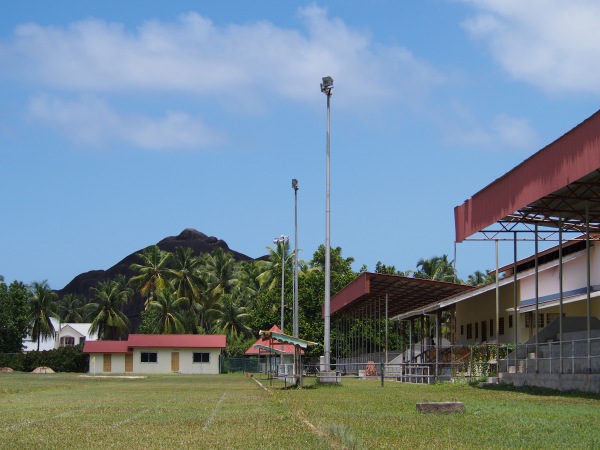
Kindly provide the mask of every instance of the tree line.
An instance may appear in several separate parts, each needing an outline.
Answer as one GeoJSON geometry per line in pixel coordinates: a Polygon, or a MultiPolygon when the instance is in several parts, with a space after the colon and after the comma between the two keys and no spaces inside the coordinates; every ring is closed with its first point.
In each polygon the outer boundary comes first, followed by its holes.
{"type": "MultiPolygon", "coordinates": [[[[46,282],[33,282],[29,286],[15,280],[8,286],[0,275],[0,353],[15,353],[20,352],[23,338],[29,334],[38,343],[56,332],[50,318],[57,318],[63,323],[90,322],[92,332],[97,333],[100,339],[123,339],[130,331],[130,322],[122,309],[137,293],[145,301],[138,332],[148,334],[227,334],[227,356],[242,355],[255,340],[258,332],[280,322],[282,268],[284,274],[285,332],[291,335],[292,321],[293,277],[294,253],[286,242],[268,248],[269,254],[265,260],[236,261],[232,254],[221,249],[195,256],[191,248],[182,247],[171,253],[152,246],[137,254],[138,262],[129,267],[135,274],[128,279],[122,276],[100,282],[92,288],[88,298],[68,293],[60,299],[46,282]]],[[[299,321],[300,337],[313,342],[323,342],[322,302],[324,297],[324,272],[325,252],[322,244],[309,262],[299,261],[298,273],[299,321]]],[[[494,281],[494,274],[475,272],[466,281],[456,280],[453,262],[444,256],[418,260],[416,270],[401,271],[380,262],[376,263],[375,272],[475,285],[494,281]]],[[[335,294],[368,267],[364,266],[356,273],[352,268],[355,259],[343,257],[341,247],[331,248],[331,295],[335,294]]],[[[322,354],[322,348],[313,347],[309,354],[322,354]]]]}

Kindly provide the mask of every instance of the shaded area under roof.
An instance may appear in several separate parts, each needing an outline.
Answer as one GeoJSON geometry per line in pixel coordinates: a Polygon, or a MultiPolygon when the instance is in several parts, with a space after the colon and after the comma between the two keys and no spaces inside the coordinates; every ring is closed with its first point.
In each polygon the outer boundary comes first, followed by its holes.
{"type": "Polygon", "coordinates": [[[364,272],[331,298],[330,312],[332,317],[355,312],[367,308],[373,301],[388,298],[388,316],[391,317],[429,304],[474,288],[468,285],[462,285],[425,279],[405,277],[401,276],[364,272]]]}
{"type": "Polygon", "coordinates": [[[539,224],[539,226],[585,232],[586,216],[586,203],[589,209],[590,231],[600,230],[600,110],[558,139],[533,155],[522,163],[455,208],[455,242],[460,242],[496,223],[502,224],[503,229],[509,230],[517,224],[539,224]]]}

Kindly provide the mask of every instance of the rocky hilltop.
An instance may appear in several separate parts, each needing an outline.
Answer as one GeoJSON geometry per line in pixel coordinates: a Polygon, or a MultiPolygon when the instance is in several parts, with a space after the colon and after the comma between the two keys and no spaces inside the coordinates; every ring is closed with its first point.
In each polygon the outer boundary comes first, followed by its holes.
{"type": "MultiPolygon", "coordinates": [[[[100,282],[122,275],[128,279],[134,274],[130,269],[131,264],[141,263],[137,255],[153,245],[157,245],[162,250],[174,252],[177,247],[190,247],[196,256],[205,253],[211,253],[218,248],[231,253],[237,261],[245,261],[254,259],[246,255],[230,249],[226,242],[213,236],[209,236],[192,228],[186,228],[179,235],[167,237],[156,243],[132,253],[107,270],[93,270],[78,275],[61,290],[57,291],[58,295],[75,294],[88,298],[91,293],[91,288],[95,286],[100,282]]],[[[124,308],[125,314],[130,318],[132,331],[136,330],[140,322],[140,314],[143,308],[144,301],[137,293],[132,302],[124,308]]]]}

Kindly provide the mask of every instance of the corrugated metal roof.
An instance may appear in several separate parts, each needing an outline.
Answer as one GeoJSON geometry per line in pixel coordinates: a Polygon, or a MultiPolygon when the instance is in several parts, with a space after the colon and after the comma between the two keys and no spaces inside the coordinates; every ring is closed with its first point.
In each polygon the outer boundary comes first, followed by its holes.
{"type": "Polygon", "coordinates": [[[132,348],[140,348],[138,347],[153,348],[226,348],[226,335],[203,335],[181,334],[165,334],[157,335],[135,334],[130,334],[128,338],[128,345],[132,348]]]}
{"type": "Polygon", "coordinates": [[[130,334],[127,341],[86,341],[83,350],[84,353],[128,353],[134,348],[226,348],[226,335],[152,335],[130,334]]]}
{"type": "Polygon", "coordinates": [[[83,353],[130,353],[129,347],[127,341],[113,341],[108,340],[104,341],[86,341],[83,348],[83,353]]]}
{"type": "Polygon", "coordinates": [[[591,229],[600,230],[600,110],[570,131],[523,162],[454,209],[455,219],[456,242],[460,242],[495,223],[535,223],[548,227],[564,227],[585,232],[585,217],[586,201],[589,206],[591,229]]]}
{"type": "MultiPolygon", "coordinates": [[[[443,282],[425,279],[364,272],[331,298],[330,312],[332,316],[363,309],[368,310],[375,307],[379,301],[383,304],[387,294],[388,300],[388,313],[390,317],[431,303],[457,294],[472,289],[472,286],[443,282]]],[[[380,314],[385,314],[383,308],[380,314]]]]}
{"type": "MultiPolygon", "coordinates": [[[[270,338],[264,338],[260,337],[245,353],[247,355],[257,355],[262,354],[266,351],[261,347],[267,348],[271,347],[270,338]]],[[[274,349],[279,353],[294,354],[294,347],[291,343],[272,342],[272,348],[274,349]]],[[[276,333],[281,333],[280,329],[277,325],[273,325],[269,331],[276,333]]]]}

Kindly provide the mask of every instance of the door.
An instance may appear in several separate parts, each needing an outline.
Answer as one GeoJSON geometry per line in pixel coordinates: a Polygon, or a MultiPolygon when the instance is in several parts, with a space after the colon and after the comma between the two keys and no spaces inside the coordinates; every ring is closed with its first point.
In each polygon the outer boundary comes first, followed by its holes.
{"type": "Polygon", "coordinates": [[[484,342],[487,341],[487,320],[486,322],[485,320],[481,322],[481,327],[482,341],[480,342],[484,342]]]}
{"type": "Polygon", "coordinates": [[[125,372],[133,372],[133,354],[125,354],[125,372]]]}
{"type": "Polygon", "coordinates": [[[171,355],[171,371],[174,372],[179,372],[179,352],[172,352],[171,355]]]}
{"type": "Polygon", "coordinates": [[[111,354],[104,354],[103,357],[103,372],[111,372],[111,354]]]}

